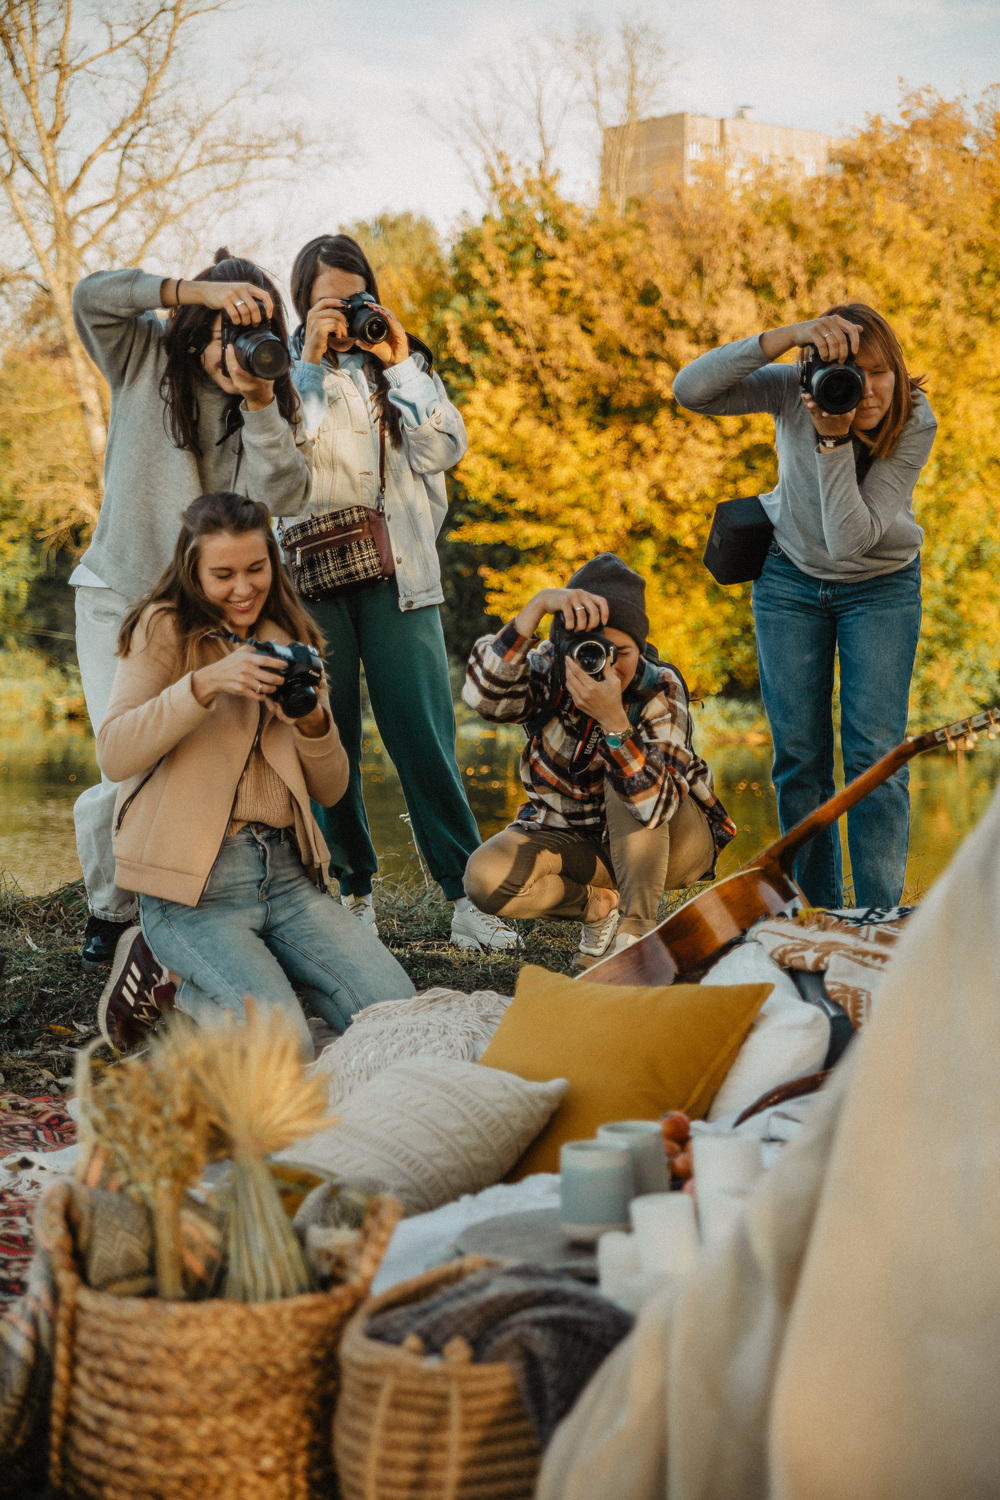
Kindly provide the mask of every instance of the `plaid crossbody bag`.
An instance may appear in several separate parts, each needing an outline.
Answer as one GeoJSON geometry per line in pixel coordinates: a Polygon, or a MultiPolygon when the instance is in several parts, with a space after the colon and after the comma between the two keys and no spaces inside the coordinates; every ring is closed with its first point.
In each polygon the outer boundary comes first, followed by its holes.
{"type": "Polygon", "coordinates": [[[385,513],[385,425],[379,418],[379,492],[376,508],[353,506],[285,528],[281,534],[281,541],[290,565],[296,589],[303,597],[313,600],[327,599],[346,589],[379,582],[394,575],[395,563],[385,513]]]}

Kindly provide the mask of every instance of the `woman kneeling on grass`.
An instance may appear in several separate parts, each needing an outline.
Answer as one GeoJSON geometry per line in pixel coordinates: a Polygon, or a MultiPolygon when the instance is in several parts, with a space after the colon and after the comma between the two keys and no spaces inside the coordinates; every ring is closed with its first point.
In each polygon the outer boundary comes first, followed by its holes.
{"type": "Polygon", "coordinates": [[[184,513],[172,563],[149,594],[128,612],[120,632],[118,666],[107,715],[97,738],[101,768],[120,786],[115,816],[114,847],[119,885],[139,893],[142,935],[123,939],[101,1006],[102,1031],[115,1045],[134,1045],[142,1028],[158,1019],[153,990],[164,964],[177,980],[176,1004],[202,1025],[217,1022],[226,1011],[242,1015],[244,998],[285,1009],[298,1021],[306,1054],[313,1044],[292,980],[324,1020],[342,1032],[355,1012],[376,1001],[412,996],[414,986],[389,951],[323,889],[328,852],[311,811],[310,798],[332,805],[347,787],[348,766],[324,685],[311,712],[291,719],[272,695],[287,669],[276,659],[213,637],[217,630],[282,643],[299,640],[322,652],[323,640],[286,579],[265,505],[232,492],[201,495],[184,513]]]}

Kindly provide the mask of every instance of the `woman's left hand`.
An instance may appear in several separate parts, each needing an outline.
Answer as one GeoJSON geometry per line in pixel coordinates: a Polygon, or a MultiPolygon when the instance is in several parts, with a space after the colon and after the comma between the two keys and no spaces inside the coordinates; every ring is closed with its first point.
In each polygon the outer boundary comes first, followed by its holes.
{"type": "Polygon", "coordinates": [[[231,348],[227,351],[226,364],[229,379],[246,403],[248,409],[252,411],[262,410],[270,404],[274,398],[273,382],[260,379],[244,370],[231,348]]]}
{"type": "Polygon", "coordinates": [[[309,739],[322,737],[327,731],[329,724],[327,709],[321,702],[308,714],[298,718],[293,718],[286,714],[277,701],[272,697],[265,699],[265,705],[277,718],[291,726],[309,739]]]}
{"type": "Polygon", "coordinates": [[[372,352],[385,366],[392,366],[400,363],[408,357],[410,352],[408,338],[402,325],[392,312],[383,306],[376,305],[376,310],[382,313],[389,325],[389,337],[377,344],[367,344],[360,340],[355,340],[356,347],[367,352],[372,352]]]}
{"type": "Polygon", "coordinates": [[[808,392],[802,392],[801,399],[809,413],[817,432],[821,436],[839,436],[849,433],[856,413],[856,408],[842,414],[832,414],[825,412],[808,392]]]}
{"type": "Polygon", "coordinates": [[[617,674],[610,666],[605,666],[603,679],[596,679],[585,673],[570,656],[565,661],[566,684],[574,704],[578,709],[596,721],[607,734],[623,730],[626,734],[630,727],[622,703],[622,686],[617,674]]]}

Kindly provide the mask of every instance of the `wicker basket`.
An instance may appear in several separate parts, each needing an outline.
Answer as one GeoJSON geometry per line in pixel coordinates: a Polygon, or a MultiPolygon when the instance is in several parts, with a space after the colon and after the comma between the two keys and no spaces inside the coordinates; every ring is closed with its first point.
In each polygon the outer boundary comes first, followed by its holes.
{"type": "Polygon", "coordinates": [[[341,1392],[334,1425],[334,1457],[343,1500],[531,1500],[542,1455],[509,1367],[503,1363],[476,1364],[463,1357],[433,1359],[367,1336],[368,1318],[386,1308],[423,1300],[465,1276],[493,1264],[481,1257],[471,1256],[408,1281],[367,1302],[349,1322],[341,1346],[341,1392]]]}
{"type": "Polygon", "coordinates": [[[373,1200],[363,1232],[361,1263],[356,1281],[328,1291],[254,1304],[221,1299],[192,1302],[116,1297],[90,1289],[80,1280],[67,1221],[68,1187],[56,1183],[42,1203],[44,1234],[52,1250],[58,1289],[51,1434],[51,1476],[72,1495],[111,1500],[318,1500],[334,1493],[329,1436],[338,1378],[337,1345],[347,1318],[366,1294],[402,1210],[397,1200],[383,1196],[373,1200]]]}

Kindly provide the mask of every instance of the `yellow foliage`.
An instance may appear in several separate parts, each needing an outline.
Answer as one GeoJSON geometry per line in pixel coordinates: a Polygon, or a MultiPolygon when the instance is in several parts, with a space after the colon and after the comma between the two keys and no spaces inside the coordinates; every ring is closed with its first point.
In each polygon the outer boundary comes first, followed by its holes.
{"type": "Polygon", "coordinates": [[[445,316],[471,446],[458,474],[465,494],[456,539],[482,547],[489,608],[509,618],[537,588],[557,583],[599,550],[615,551],[647,576],[652,637],[703,693],[754,682],[756,670],[748,588],[719,589],[700,563],[711,513],[718,500],[771,488],[775,479],[770,418],[708,419],[683,412],[671,399],[675,372],[707,347],[816,314],[839,300],[865,300],[883,311],[896,328],[913,372],[926,374],[928,395],[940,422],[937,444],[916,492],[917,516],[924,528],[925,621],[912,698],[915,719],[954,718],[995,697],[1000,659],[1000,611],[992,585],[1000,569],[997,516],[1000,487],[995,437],[1000,357],[996,304],[1000,262],[994,227],[1000,207],[997,98],[989,94],[975,110],[924,92],[906,97],[899,125],[875,119],[845,148],[839,174],[798,187],[773,175],[736,196],[717,176],[668,203],[618,216],[606,203],[591,211],[567,202],[545,176],[501,184],[495,211],[465,231],[454,251],[452,298],[445,316]]]}

